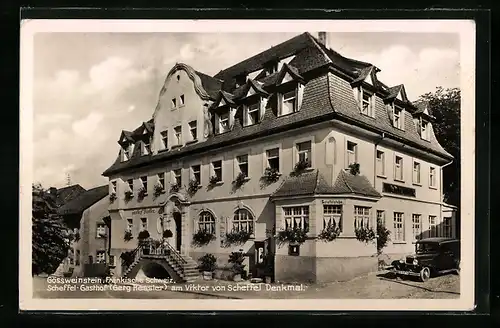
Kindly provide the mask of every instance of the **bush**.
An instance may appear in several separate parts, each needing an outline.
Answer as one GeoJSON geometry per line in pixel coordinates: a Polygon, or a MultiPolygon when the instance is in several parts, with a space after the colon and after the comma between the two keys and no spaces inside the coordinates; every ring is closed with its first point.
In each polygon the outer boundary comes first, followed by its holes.
{"type": "Polygon", "coordinates": [[[201,262],[199,268],[202,271],[211,272],[215,271],[216,267],[216,261],[217,263],[216,257],[212,254],[206,254],[198,259],[201,262]]]}
{"type": "Polygon", "coordinates": [[[133,236],[131,231],[127,230],[126,230],[124,234],[124,239],[125,241],[129,241],[129,240],[133,239],[133,236]]]}
{"type": "Polygon", "coordinates": [[[312,165],[310,163],[307,159],[305,160],[301,160],[296,163],[294,168],[294,172],[292,172],[296,175],[299,175],[312,165]]]}
{"type": "Polygon", "coordinates": [[[245,258],[243,252],[239,251],[237,252],[233,252],[229,255],[229,259],[228,261],[231,265],[232,263],[231,271],[235,274],[243,274],[245,270],[244,271],[245,266],[243,263],[245,258]]]}
{"type": "Polygon", "coordinates": [[[305,242],[307,238],[307,233],[305,229],[297,228],[289,229],[291,228],[283,230],[282,230],[278,232],[278,236],[277,237],[279,242],[283,243],[288,242],[297,243],[301,244],[305,242]]]}
{"type": "Polygon", "coordinates": [[[380,223],[378,223],[377,226],[377,251],[379,254],[382,253],[382,249],[387,246],[388,241],[390,241],[390,231],[384,226],[380,223]]]}
{"type": "Polygon", "coordinates": [[[227,233],[226,232],[225,241],[227,245],[239,244],[242,244],[246,242],[251,236],[251,231],[241,230],[239,231],[234,231],[227,233]]]}
{"type": "Polygon", "coordinates": [[[354,163],[350,164],[348,168],[349,168],[350,174],[354,175],[358,175],[360,172],[360,164],[358,163],[354,163]]]}
{"type": "Polygon", "coordinates": [[[150,235],[148,231],[146,230],[144,230],[139,233],[137,238],[141,241],[146,239],[150,237],[150,235]]]}
{"type": "Polygon", "coordinates": [[[336,239],[340,233],[340,228],[335,226],[334,224],[329,223],[321,232],[318,236],[318,239],[328,242],[332,241],[336,239]]]}
{"type": "Polygon", "coordinates": [[[193,236],[193,244],[196,246],[201,246],[206,245],[217,238],[215,236],[214,234],[204,230],[198,230],[193,236]]]}
{"type": "Polygon", "coordinates": [[[237,176],[233,183],[237,187],[241,187],[246,181],[246,175],[244,173],[240,172],[237,176]]]}
{"type": "Polygon", "coordinates": [[[376,236],[375,231],[371,228],[366,228],[362,227],[364,228],[356,228],[355,231],[356,239],[363,242],[367,243],[376,238],[376,236]]]}
{"type": "Polygon", "coordinates": [[[279,180],[280,175],[278,170],[274,168],[267,167],[264,172],[264,174],[262,178],[264,181],[270,184],[275,182],[279,180]]]}
{"type": "Polygon", "coordinates": [[[171,230],[168,229],[164,231],[163,234],[163,238],[169,238],[173,237],[173,234],[171,230]]]}

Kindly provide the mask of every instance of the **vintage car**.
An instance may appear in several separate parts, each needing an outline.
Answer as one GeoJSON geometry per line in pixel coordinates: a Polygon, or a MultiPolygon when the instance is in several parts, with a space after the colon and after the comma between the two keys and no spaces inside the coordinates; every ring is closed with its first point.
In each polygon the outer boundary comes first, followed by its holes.
{"type": "Polygon", "coordinates": [[[415,247],[415,253],[404,258],[398,261],[398,260],[392,262],[392,270],[398,277],[405,276],[411,276],[418,277],[424,282],[428,281],[432,276],[453,272],[459,274],[460,270],[460,241],[456,239],[446,238],[426,238],[416,242],[415,247]]]}

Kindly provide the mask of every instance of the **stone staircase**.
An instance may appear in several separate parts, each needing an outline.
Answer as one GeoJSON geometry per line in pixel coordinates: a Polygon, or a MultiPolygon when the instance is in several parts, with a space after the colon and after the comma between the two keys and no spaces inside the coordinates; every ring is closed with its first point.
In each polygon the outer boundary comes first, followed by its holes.
{"type": "Polygon", "coordinates": [[[122,277],[133,278],[137,273],[141,267],[140,263],[145,264],[149,261],[160,262],[164,265],[169,266],[165,268],[176,282],[191,282],[196,281],[200,275],[198,268],[198,263],[190,257],[186,255],[182,255],[175,250],[169,244],[155,248],[149,248],[149,252],[144,252],[143,248],[139,247],[135,250],[135,257],[132,263],[124,272],[122,277]]]}

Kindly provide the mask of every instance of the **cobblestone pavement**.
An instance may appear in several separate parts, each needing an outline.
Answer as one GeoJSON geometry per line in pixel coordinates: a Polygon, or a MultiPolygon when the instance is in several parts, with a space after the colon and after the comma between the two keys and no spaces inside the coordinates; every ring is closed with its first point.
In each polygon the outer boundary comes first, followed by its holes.
{"type": "Polygon", "coordinates": [[[447,299],[460,297],[460,281],[459,276],[451,274],[433,278],[425,283],[412,279],[397,279],[387,272],[379,272],[360,277],[349,281],[324,284],[282,284],[278,283],[269,285],[263,284],[252,284],[248,282],[210,281],[200,281],[190,284],[170,284],[166,286],[161,284],[156,284],[158,290],[154,291],[136,290],[146,285],[137,285],[133,286],[127,285],[117,285],[114,290],[98,291],[84,291],[80,289],[76,291],[49,291],[48,285],[45,278],[34,278],[34,297],[41,298],[107,298],[130,299],[201,299],[206,298],[259,299],[447,299]],[[127,292],[125,288],[131,289],[127,292]]]}

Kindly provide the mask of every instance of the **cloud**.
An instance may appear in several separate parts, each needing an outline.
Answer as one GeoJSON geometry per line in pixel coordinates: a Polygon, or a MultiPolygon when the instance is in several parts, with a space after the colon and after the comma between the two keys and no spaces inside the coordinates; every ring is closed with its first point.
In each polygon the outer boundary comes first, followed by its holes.
{"type": "Polygon", "coordinates": [[[77,135],[81,137],[88,138],[92,136],[94,131],[98,128],[99,123],[102,121],[103,117],[100,113],[91,112],[87,117],[81,120],[75,121],[72,125],[72,129],[77,135]]]}
{"type": "Polygon", "coordinates": [[[130,105],[127,110],[128,113],[129,111],[129,113],[134,111],[136,107],[134,106],[136,105],[130,105]]]}

